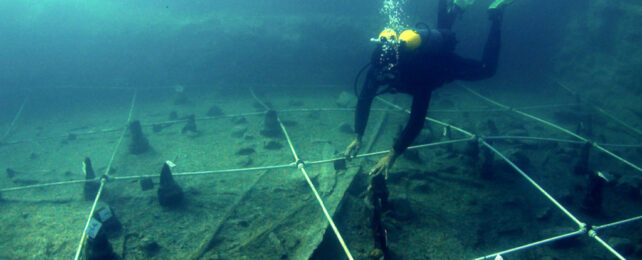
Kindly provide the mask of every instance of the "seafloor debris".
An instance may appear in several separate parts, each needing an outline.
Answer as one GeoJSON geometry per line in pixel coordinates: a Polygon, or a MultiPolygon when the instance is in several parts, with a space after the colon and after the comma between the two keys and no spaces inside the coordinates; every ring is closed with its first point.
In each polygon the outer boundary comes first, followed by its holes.
{"type": "Polygon", "coordinates": [[[90,201],[94,200],[98,191],[100,184],[94,179],[96,178],[90,158],[86,157],[82,163],[82,168],[85,175],[85,180],[94,180],[85,182],[83,192],[85,200],[90,201]]]}
{"type": "Polygon", "coordinates": [[[335,160],[333,164],[335,171],[342,171],[347,169],[346,162],[346,160],[344,159],[338,159],[340,160],[335,160]]]}
{"type": "Polygon", "coordinates": [[[131,154],[141,154],[149,150],[150,146],[148,140],[143,134],[141,126],[140,121],[137,120],[130,123],[129,127],[131,135],[131,142],[129,148],[131,154]]]}
{"type": "Polygon", "coordinates": [[[425,144],[433,142],[436,140],[434,133],[431,128],[427,124],[421,131],[417,137],[415,143],[420,144],[425,144]]]}
{"type": "Polygon", "coordinates": [[[85,252],[85,259],[118,259],[119,257],[113,250],[112,246],[109,241],[105,232],[100,229],[93,239],[90,237],[87,241],[87,246],[85,252]]]}
{"type": "Polygon", "coordinates": [[[516,151],[512,153],[509,157],[509,159],[515,163],[515,164],[521,168],[526,168],[531,166],[531,163],[529,158],[524,152],[520,150],[521,151],[516,151]]]}
{"type": "Polygon", "coordinates": [[[357,101],[355,96],[345,91],[342,91],[336,101],[336,104],[340,107],[352,107],[356,106],[357,101]]]}
{"type": "Polygon", "coordinates": [[[66,140],[68,141],[72,141],[77,139],[77,135],[73,133],[69,133],[66,140]]]}
{"type": "Polygon", "coordinates": [[[170,167],[166,162],[163,166],[160,177],[160,186],[158,190],[158,196],[159,202],[161,206],[168,207],[174,207],[178,206],[182,203],[183,199],[183,191],[181,187],[174,181],[170,167]]]}
{"type": "Polygon", "coordinates": [[[395,199],[391,199],[389,202],[392,209],[391,211],[392,213],[392,218],[393,216],[396,220],[403,221],[407,221],[412,219],[415,215],[413,211],[409,201],[406,199],[401,198],[397,198],[395,199]]]}
{"type": "Polygon", "coordinates": [[[152,178],[150,177],[145,177],[147,178],[142,178],[140,181],[141,190],[144,191],[149,190],[154,188],[154,184],[152,178]]]}
{"type": "Polygon", "coordinates": [[[178,118],[178,113],[175,111],[171,111],[168,116],[168,119],[171,120],[177,120],[178,118]]]}
{"type": "Polygon", "coordinates": [[[280,143],[275,141],[270,141],[264,144],[264,148],[268,150],[277,150],[282,148],[284,146],[280,143]]]}
{"type": "Polygon", "coordinates": [[[494,168],[493,170],[494,162],[494,155],[492,151],[487,147],[483,145],[480,149],[480,156],[479,160],[478,169],[480,176],[482,179],[489,180],[493,178],[494,176],[494,168]]]}
{"type": "Polygon", "coordinates": [[[152,129],[154,133],[158,133],[162,131],[163,129],[168,127],[172,125],[171,124],[157,123],[152,125],[152,129]]]}
{"type": "Polygon", "coordinates": [[[209,116],[211,117],[224,115],[224,114],[221,108],[215,105],[213,105],[208,109],[207,116],[209,116]]]}
{"type": "Polygon", "coordinates": [[[158,243],[150,238],[145,237],[141,240],[141,244],[140,249],[147,255],[145,256],[151,257],[155,255],[160,251],[161,247],[158,243]]]}
{"type": "Polygon", "coordinates": [[[238,125],[232,128],[232,132],[231,136],[236,138],[240,138],[243,137],[246,132],[247,132],[248,128],[246,125],[238,125]]]}
{"type": "Polygon", "coordinates": [[[446,109],[453,109],[456,107],[454,102],[452,100],[444,98],[440,99],[439,100],[437,103],[437,105],[439,108],[446,109]]]}
{"type": "Polygon", "coordinates": [[[182,128],[181,133],[184,134],[190,133],[195,134],[199,134],[199,131],[197,130],[195,116],[196,115],[192,114],[186,117],[187,121],[184,127],[182,128]]]}
{"type": "Polygon", "coordinates": [[[245,157],[239,157],[237,160],[236,164],[240,167],[248,167],[252,165],[253,163],[253,161],[251,157],[247,156],[245,157]]]}
{"type": "Polygon", "coordinates": [[[280,136],[281,132],[280,125],[278,121],[278,117],[276,111],[272,110],[270,110],[266,112],[264,123],[264,127],[262,131],[261,132],[262,135],[268,137],[272,137],[272,138],[280,136]]]}
{"type": "Polygon", "coordinates": [[[11,168],[6,168],[6,172],[8,177],[11,178],[12,178],[17,175],[18,175],[18,172],[11,168]]]}
{"type": "MultiPolygon", "coordinates": [[[[256,111],[264,111],[266,109],[262,104],[258,102],[254,102],[253,105],[254,108],[258,110],[256,111]]],[[[265,106],[267,106],[268,109],[272,108],[272,104],[269,102],[264,102],[265,106]]]]}
{"type": "Polygon", "coordinates": [[[494,121],[490,119],[489,118],[486,122],[486,127],[488,131],[488,134],[492,136],[496,136],[499,135],[499,131],[494,121]]]}
{"type": "Polygon", "coordinates": [[[575,174],[584,176],[588,174],[589,174],[589,161],[590,149],[592,145],[589,141],[582,146],[579,156],[576,161],[574,165],[574,172],[575,174]]]}
{"type": "Polygon", "coordinates": [[[174,89],[175,89],[176,95],[174,99],[174,104],[177,105],[185,105],[189,103],[191,103],[190,102],[184,90],[184,87],[180,85],[176,85],[174,89]]]}
{"type": "Polygon", "coordinates": [[[587,183],[586,188],[585,195],[582,202],[582,209],[589,214],[600,214],[602,211],[603,191],[605,186],[609,180],[600,172],[595,172],[591,171],[587,176],[587,183]]]}
{"type": "Polygon", "coordinates": [[[312,110],[314,111],[310,111],[307,116],[310,119],[319,119],[321,116],[321,111],[319,110],[312,110]]]}
{"type": "Polygon", "coordinates": [[[613,247],[616,251],[626,257],[637,258],[636,256],[638,256],[639,258],[642,249],[638,249],[636,254],[636,245],[631,239],[624,237],[612,237],[608,238],[607,243],[613,247]]]}
{"type": "Polygon", "coordinates": [[[340,125],[339,129],[342,133],[349,134],[353,134],[354,132],[354,131],[352,127],[349,123],[344,123],[340,125]]]}
{"type": "Polygon", "coordinates": [[[297,122],[296,121],[288,120],[283,120],[282,122],[284,126],[289,127],[293,127],[297,126],[297,122]]]}
{"type": "Polygon", "coordinates": [[[244,117],[240,117],[236,118],[232,120],[234,124],[238,125],[242,124],[246,124],[247,123],[247,119],[244,117]]]}
{"type": "Polygon", "coordinates": [[[642,176],[636,175],[624,175],[617,180],[617,191],[621,193],[626,195],[632,199],[637,200],[642,200],[642,176]]]}
{"type": "Polygon", "coordinates": [[[251,148],[243,148],[236,152],[238,153],[235,154],[240,155],[249,155],[255,153],[255,149],[251,148]]]}
{"type": "Polygon", "coordinates": [[[40,181],[31,179],[15,178],[17,179],[12,179],[12,181],[14,184],[21,185],[31,185],[40,183],[40,181]]]}
{"type": "Polygon", "coordinates": [[[402,155],[404,158],[412,162],[414,162],[420,164],[424,163],[424,161],[421,157],[418,150],[406,150],[402,155]]]}
{"type": "Polygon", "coordinates": [[[303,101],[302,101],[299,99],[293,99],[289,101],[288,105],[292,107],[300,107],[304,105],[303,101]]]}
{"type": "Polygon", "coordinates": [[[114,212],[112,208],[108,206],[104,206],[96,211],[94,215],[95,218],[102,223],[101,230],[105,232],[109,236],[115,235],[122,230],[122,224],[114,212]]]}

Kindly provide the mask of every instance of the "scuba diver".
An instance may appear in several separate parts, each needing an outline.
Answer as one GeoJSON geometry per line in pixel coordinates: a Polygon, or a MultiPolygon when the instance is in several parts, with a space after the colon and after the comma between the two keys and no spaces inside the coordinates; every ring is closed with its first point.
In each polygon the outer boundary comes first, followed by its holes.
{"type": "Polygon", "coordinates": [[[497,67],[500,45],[500,31],[504,8],[513,0],[496,0],[488,7],[488,17],[491,22],[490,31],[484,49],[481,61],[461,57],[454,53],[456,42],[455,36],[451,31],[454,21],[463,10],[462,0],[439,0],[437,29],[430,29],[426,24],[418,24],[417,28],[403,31],[398,37],[395,31],[388,28],[383,30],[378,37],[379,44],[373,52],[362,90],[358,95],[358,101],[355,114],[355,138],[345,151],[345,156],[349,159],[357,155],[367,123],[372,102],[377,95],[388,92],[401,92],[412,96],[411,114],[405,127],[396,139],[392,148],[370,171],[370,183],[367,200],[374,207],[371,222],[376,247],[370,252],[370,256],[377,259],[389,257],[387,242],[387,231],[382,220],[390,209],[386,184],[387,176],[395,161],[407,148],[411,144],[423,127],[432,91],[447,83],[457,80],[472,81],[486,79],[494,75],[497,67]],[[382,90],[378,90],[383,86],[387,86],[382,90]]]}

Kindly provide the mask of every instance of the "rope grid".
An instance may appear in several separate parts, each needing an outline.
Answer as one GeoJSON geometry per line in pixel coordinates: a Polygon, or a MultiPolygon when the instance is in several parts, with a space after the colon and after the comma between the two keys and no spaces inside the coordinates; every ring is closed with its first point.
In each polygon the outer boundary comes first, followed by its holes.
{"type": "MultiPolygon", "coordinates": [[[[641,168],[634,164],[604,148],[605,146],[620,147],[641,147],[642,145],[596,143],[552,123],[524,112],[519,109],[531,109],[570,106],[575,104],[547,105],[524,107],[518,109],[509,107],[488,98],[462,85],[463,88],[484,100],[501,108],[499,109],[479,109],[475,111],[511,111],[554,128],[574,137],[580,141],[553,138],[520,136],[499,136],[479,137],[465,130],[433,118],[425,117],[429,121],[453,129],[468,137],[426,144],[412,146],[407,149],[419,149],[436,146],[478,140],[505,161],[545,196],[566,215],[578,225],[579,229],[575,231],[488,255],[477,259],[485,259],[526,249],[586,233],[620,259],[625,259],[597,235],[596,231],[642,220],[642,215],[598,226],[594,226],[587,230],[586,225],[575,217],[526,174],[504,155],[484,140],[523,140],[542,141],[577,144],[589,142],[599,150],[628,165],[638,171],[642,172],[641,168]]],[[[212,174],[247,172],[296,167],[301,171],[309,185],[348,258],[353,259],[348,248],[335,225],[317,191],[305,170],[305,166],[311,166],[334,162],[345,158],[334,158],[307,162],[303,162],[298,156],[287,131],[279,117],[276,118],[285,136],[295,161],[291,163],[271,166],[187,172],[174,173],[175,176],[196,176],[212,174]]],[[[109,173],[116,154],[128,127],[108,129],[78,134],[92,134],[108,132],[122,131],[105,171],[103,177],[92,180],[75,180],[23,186],[0,189],[0,193],[27,189],[40,188],[100,181],[100,186],[88,217],[76,254],[74,259],[79,259],[81,253],[87,237],[86,232],[107,180],[111,181],[130,180],[151,177],[159,177],[155,175],[123,176],[110,177],[109,173]]],[[[353,111],[354,109],[321,108],[317,109],[295,109],[281,110],[278,112],[332,111],[353,111]]],[[[199,118],[198,120],[209,120],[217,118],[262,115],[267,112],[259,112],[199,118]]],[[[3,139],[7,137],[18,119],[27,101],[25,97],[9,128],[4,135],[3,139]]],[[[407,113],[411,112],[377,96],[379,101],[399,111],[407,113]]],[[[131,120],[137,93],[134,92],[127,120],[128,124],[131,120]]],[[[389,151],[379,151],[360,155],[355,158],[365,158],[384,154],[389,151]]],[[[168,124],[181,122],[185,120],[162,121],[155,124],[168,124]]],[[[264,103],[251,91],[253,97],[265,108],[270,108],[264,103]]],[[[442,110],[436,112],[466,112],[467,110],[442,110]]],[[[596,107],[598,111],[608,116],[604,110],[596,107]]],[[[19,143],[20,141],[2,143],[7,144],[19,143]]],[[[374,109],[372,110],[391,111],[384,109],[374,109]]],[[[144,126],[150,126],[154,124],[145,124],[144,126]]],[[[619,124],[625,123],[619,120],[619,124]]],[[[638,130],[631,127],[630,130],[638,130]]],[[[620,119],[609,117],[615,120],[620,119]]]]}

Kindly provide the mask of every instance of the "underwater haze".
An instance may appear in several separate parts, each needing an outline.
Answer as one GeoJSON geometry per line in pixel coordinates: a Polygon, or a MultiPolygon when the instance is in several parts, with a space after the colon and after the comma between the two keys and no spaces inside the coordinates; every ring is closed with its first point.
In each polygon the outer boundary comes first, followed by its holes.
{"type": "Polygon", "coordinates": [[[4,1],[0,4],[3,20],[0,25],[3,36],[0,45],[2,49],[2,73],[0,77],[3,86],[23,87],[34,86],[147,86],[181,84],[195,85],[225,83],[286,82],[337,81],[336,73],[347,75],[355,70],[349,66],[365,53],[370,32],[361,28],[368,23],[373,30],[379,6],[365,1],[358,1],[348,5],[339,1],[128,1],[47,1],[4,1]]]}
{"type": "MultiPolygon", "coordinates": [[[[375,1],[105,1],[8,1],[0,2],[2,20],[0,27],[3,35],[0,44],[2,50],[0,80],[3,86],[16,88],[62,86],[121,86],[132,87],[182,84],[187,85],[268,83],[345,83],[350,81],[360,66],[364,64],[373,45],[369,41],[385,23],[385,17],[379,13],[382,3],[375,1]]],[[[550,65],[543,57],[553,57],[564,36],[562,32],[572,14],[586,8],[586,1],[522,1],[506,14],[502,68],[521,67],[528,69],[544,69],[550,65]]],[[[488,25],[485,21],[484,0],[468,9],[455,30],[461,38],[459,48],[463,55],[479,56],[488,25]]],[[[422,22],[435,23],[436,1],[422,1],[409,0],[406,4],[408,24],[422,22]]]]}
{"type": "Polygon", "coordinates": [[[378,38],[383,29],[437,28],[439,0],[0,0],[0,259],[421,259],[642,259],[642,47],[642,0],[514,0],[498,15],[487,9],[493,0],[455,0],[466,5],[454,20],[454,53],[471,61],[434,53],[415,60],[413,54],[431,51],[434,43],[450,43],[449,31],[430,35],[417,52],[408,51],[413,35],[402,43],[378,38]],[[392,80],[409,78],[431,87],[428,92],[392,80]],[[492,49],[499,47],[497,70],[492,66],[492,49]],[[389,84],[389,88],[369,89],[373,82],[389,84]],[[397,151],[404,140],[411,147],[397,151]],[[421,106],[428,106],[425,119],[421,106]]]}

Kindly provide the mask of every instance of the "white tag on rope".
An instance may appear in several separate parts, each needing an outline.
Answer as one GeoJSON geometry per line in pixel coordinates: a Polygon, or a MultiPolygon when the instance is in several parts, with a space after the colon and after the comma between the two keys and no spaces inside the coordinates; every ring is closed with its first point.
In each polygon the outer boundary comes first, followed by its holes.
{"type": "Polygon", "coordinates": [[[93,217],[90,221],[86,231],[86,233],[90,238],[94,239],[100,230],[102,223],[94,218],[93,217]]]}
{"type": "Polygon", "coordinates": [[[101,209],[98,213],[99,218],[104,222],[108,220],[113,216],[112,212],[110,208],[106,207],[106,208],[101,209]]]}

